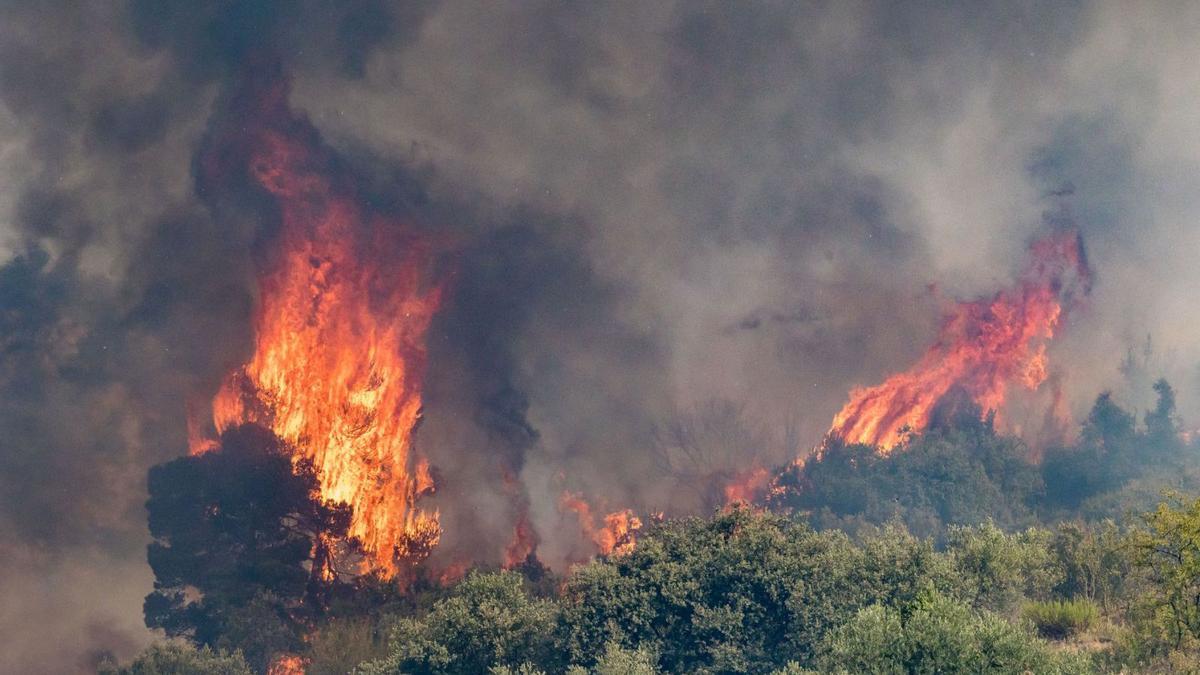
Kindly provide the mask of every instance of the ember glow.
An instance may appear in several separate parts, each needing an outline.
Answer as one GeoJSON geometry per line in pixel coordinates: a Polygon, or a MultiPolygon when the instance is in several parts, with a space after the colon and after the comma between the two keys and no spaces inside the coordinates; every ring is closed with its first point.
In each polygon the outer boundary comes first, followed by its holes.
{"type": "MultiPolygon", "coordinates": [[[[207,159],[209,172],[242,170],[273,199],[280,215],[280,228],[258,273],[260,297],[254,321],[254,350],[249,360],[225,379],[213,401],[213,421],[218,432],[247,421],[267,426],[316,466],[324,498],[349,504],[353,510],[350,532],[365,552],[371,567],[386,577],[396,574],[403,563],[422,560],[441,537],[437,513],[419,508],[418,498],[435,490],[428,463],[413,451],[413,433],[422,412],[421,386],[426,357],[425,334],[440,301],[441,288],[428,280],[431,252],[425,240],[402,224],[365,210],[350,180],[336,173],[310,126],[287,111],[285,86],[275,85],[257,101],[254,121],[219,145],[236,144],[243,166],[230,166],[220,149],[207,159]]],[[[192,453],[209,450],[213,443],[192,431],[192,453]]]]}
{"type": "Polygon", "coordinates": [[[1047,342],[1055,336],[1075,290],[1086,292],[1091,279],[1080,239],[1076,232],[1063,232],[1036,241],[1029,249],[1030,262],[1018,285],[989,298],[957,304],[946,318],[935,343],[915,365],[877,385],[852,391],[849,400],[834,419],[829,434],[846,442],[876,445],[885,453],[903,440],[904,430],[921,431],[927,427],[935,404],[954,387],[963,390],[982,410],[1002,412],[1009,387],[1015,382],[1033,391],[1048,378],[1047,342]]]}

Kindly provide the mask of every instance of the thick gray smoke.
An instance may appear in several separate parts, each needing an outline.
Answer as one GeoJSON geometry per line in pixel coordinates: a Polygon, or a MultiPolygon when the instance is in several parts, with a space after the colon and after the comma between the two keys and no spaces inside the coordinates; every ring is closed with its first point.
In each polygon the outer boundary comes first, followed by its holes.
{"type": "Polygon", "coordinates": [[[519,512],[526,509],[548,559],[568,559],[580,550],[578,525],[557,503],[564,490],[581,493],[599,507],[679,511],[705,507],[704,499],[670,478],[666,428],[716,409],[737,412],[739,451],[708,455],[712,470],[780,462],[818,441],[851,385],[872,383],[914,361],[935,332],[940,299],[991,293],[1020,271],[1026,242],[1066,209],[1083,231],[1097,279],[1089,306],[1075,315],[1051,349],[1052,362],[1077,414],[1105,387],[1144,407],[1150,378],[1165,374],[1176,387],[1185,421],[1200,422],[1198,266],[1200,199],[1200,7],[1144,3],[687,3],[249,2],[6,2],[0,10],[0,561],[0,672],[71,672],[108,649],[124,656],[150,638],[141,625],[141,599],[152,581],[145,560],[145,470],[185,452],[184,409],[205,402],[221,376],[247,354],[254,293],[254,250],[270,243],[270,220],[197,188],[193,161],[208,124],[246,61],[266,51],[281,60],[293,83],[292,106],[315,124],[375,205],[458,242],[455,291],[431,333],[427,412],[418,442],[439,468],[446,551],[497,560],[519,512]]]}

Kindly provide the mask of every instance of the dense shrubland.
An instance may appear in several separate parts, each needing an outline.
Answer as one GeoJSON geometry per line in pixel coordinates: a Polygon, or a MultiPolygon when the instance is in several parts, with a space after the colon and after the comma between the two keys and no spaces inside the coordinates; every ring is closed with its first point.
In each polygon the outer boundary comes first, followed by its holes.
{"type": "Polygon", "coordinates": [[[1073,444],[1047,448],[1040,464],[1029,461],[1034,452],[1017,438],[996,433],[991,419],[969,404],[945,416],[922,435],[912,435],[902,450],[883,456],[867,446],[828,441],[817,459],[789,467],[779,479],[784,489],[772,497],[772,507],[804,515],[817,529],[836,528],[853,532],[863,525],[900,518],[913,533],[941,540],[949,526],[991,520],[1006,530],[1081,518],[1092,522],[1109,518],[1121,519],[1153,508],[1165,487],[1190,493],[1200,490],[1200,449],[1182,440],[1174,414],[1174,393],[1164,380],[1155,385],[1159,401],[1138,426],[1134,415],[1120,408],[1107,393],[1098,397],[1073,444]]]}
{"type": "MultiPolygon", "coordinates": [[[[1159,404],[1139,422],[1106,396],[1099,397],[1074,444],[1048,449],[1039,465],[1019,440],[996,433],[989,419],[969,410],[949,417],[884,458],[870,448],[829,442],[820,456],[783,472],[766,511],[737,507],[704,517],[653,523],[631,553],[592,561],[560,577],[533,562],[513,571],[475,570],[448,589],[420,579],[404,588],[363,577],[319,593],[303,582],[304,548],[294,545],[295,532],[270,538],[255,530],[223,530],[199,509],[172,499],[172,476],[185,476],[193,493],[203,492],[203,466],[158,471],[152,484],[151,514],[157,540],[150,559],[160,583],[147,602],[147,620],[186,642],[158,644],[116,673],[261,673],[279,653],[300,655],[311,673],[608,673],[995,672],[1189,672],[1200,668],[1200,502],[1184,495],[1198,492],[1196,446],[1180,440],[1169,386],[1158,384],[1159,404]],[[185,521],[199,517],[223,548],[205,547],[222,565],[174,549],[177,541],[194,546],[185,521]],[[231,569],[253,574],[246,587],[231,586],[231,569]],[[265,551],[254,550],[253,540],[273,543],[265,551]]],[[[329,507],[288,507],[285,494],[254,526],[271,532],[273,518],[294,524],[298,515],[342,521],[329,507]]],[[[303,491],[312,479],[302,474],[284,486],[303,491]]],[[[279,470],[271,461],[242,462],[263,471],[279,470]]],[[[232,461],[213,457],[178,460],[192,463],[232,461]]]]}

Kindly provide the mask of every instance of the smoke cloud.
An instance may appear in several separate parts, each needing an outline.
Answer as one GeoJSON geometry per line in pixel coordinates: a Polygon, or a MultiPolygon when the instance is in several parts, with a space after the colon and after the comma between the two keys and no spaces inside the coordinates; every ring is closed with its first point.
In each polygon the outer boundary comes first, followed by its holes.
{"type": "Polygon", "coordinates": [[[547,560],[566,560],[582,551],[577,519],[558,506],[564,490],[604,507],[687,512],[704,504],[663,470],[663,428],[706,410],[733,409],[751,443],[743,456],[712,458],[714,470],[784,461],[818,441],[853,385],[873,383],[915,361],[935,334],[944,301],[992,293],[1019,275],[1026,245],[1052,221],[1070,220],[1082,231],[1096,278],[1091,298],[1050,347],[1051,366],[1078,417],[1103,388],[1145,410],[1154,376],[1172,379],[1186,423],[1200,420],[1199,266],[1200,217],[1200,8],[1144,3],[761,3],[545,3],[195,2],[8,3],[0,12],[0,501],[0,670],[31,673],[84,671],[105,649],[124,657],[151,637],[141,626],[141,600],[152,582],[145,560],[145,470],[186,452],[185,410],[206,405],[222,376],[249,353],[255,253],[271,243],[271,219],[236,196],[197,183],[196,153],[247,63],[269,54],[291,78],[291,107],[310,120],[360,183],[369,203],[451,243],[454,286],[430,333],[425,419],[416,440],[442,479],[435,499],[447,531],[439,556],[498,561],[519,515],[526,511],[547,560]]]}

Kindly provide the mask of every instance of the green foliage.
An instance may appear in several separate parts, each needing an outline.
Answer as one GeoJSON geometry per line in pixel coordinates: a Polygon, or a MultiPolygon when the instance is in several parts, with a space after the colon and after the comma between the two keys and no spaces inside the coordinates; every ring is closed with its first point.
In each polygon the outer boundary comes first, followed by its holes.
{"type": "Polygon", "coordinates": [[[1071,600],[1037,601],[1027,604],[1022,611],[1022,617],[1033,624],[1039,634],[1043,637],[1053,639],[1063,639],[1089,630],[1096,622],[1099,614],[1097,606],[1087,599],[1073,599],[1071,600]]]}
{"type": "Polygon", "coordinates": [[[844,538],[821,536],[776,517],[755,515],[741,508],[705,521],[693,519],[661,526],[642,539],[632,554],[594,563],[577,570],[568,581],[562,598],[568,655],[573,663],[594,665],[609,642],[640,646],[658,653],[660,667],[668,671],[707,669],[751,672],[776,663],[777,646],[788,638],[788,601],[796,584],[816,578],[820,559],[832,561],[853,548],[844,538]]]}
{"type": "Polygon", "coordinates": [[[1105,520],[1091,527],[1077,522],[1061,524],[1055,534],[1051,548],[1062,576],[1055,590],[1059,597],[1081,597],[1099,604],[1104,611],[1129,608],[1121,603],[1126,596],[1125,590],[1132,583],[1133,565],[1132,551],[1125,534],[1112,520],[1105,520]]]}
{"type": "Polygon", "coordinates": [[[1082,429],[1079,442],[1075,447],[1053,450],[1047,453],[1042,469],[1047,483],[1056,487],[1051,493],[1050,505],[1076,509],[1085,499],[1100,493],[1117,489],[1124,482],[1138,475],[1140,468],[1134,457],[1138,439],[1133,415],[1121,409],[1107,392],[1098,397],[1082,429]]]}
{"type": "Polygon", "coordinates": [[[1200,487],[1200,481],[1195,477],[1196,449],[1180,440],[1175,412],[1175,393],[1166,380],[1160,380],[1153,385],[1158,398],[1155,408],[1145,414],[1143,429],[1137,429],[1135,416],[1119,407],[1107,392],[1099,396],[1081,430],[1079,441],[1072,447],[1054,449],[1047,453],[1043,466],[1043,473],[1048,489],[1044,510],[1073,513],[1092,518],[1124,515],[1125,511],[1151,509],[1162,486],[1179,485],[1181,478],[1187,480],[1191,487],[1200,487]]]}
{"type": "Polygon", "coordinates": [[[1168,495],[1167,501],[1145,516],[1147,530],[1136,533],[1133,543],[1137,567],[1146,573],[1151,583],[1152,593],[1147,595],[1137,616],[1145,638],[1166,643],[1176,649],[1200,640],[1200,500],[1187,500],[1178,495],[1168,495]]]}
{"type": "Polygon", "coordinates": [[[932,589],[950,589],[952,569],[946,557],[936,553],[928,541],[916,539],[897,524],[868,534],[860,546],[839,532],[817,532],[797,522],[740,508],[719,514],[709,521],[694,519],[665,523],[646,534],[632,553],[578,568],[569,579],[562,597],[565,650],[572,663],[593,666],[610,643],[650,650],[657,655],[657,666],[667,672],[773,672],[793,660],[802,665],[810,663],[823,636],[872,603],[905,603],[932,589]]]}
{"type": "Polygon", "coordinates": [[[740,509],[706,522],[694,519],[661,527],[642,540],[631,555],[594,563],[576,571],[568,581],[563,598],[568,654],[574,663],[594,665],[608,644],[642,645],[659,653],[659,666],[668,671],[694,670],[703,667],[747,672],[771,662],[770,645],[778,645],[787,638],[789,585],[813,575],[813,561],[845,543],[831,539],[816,541],[812,533],[768,517],[756,517],[740,509]]]}
{"type": "Polygon", "coordinates": [[[557,616],[556,603],[531,597],[525,590],[521,576],[513,572],[490,573],[471,573],[457,586],[451,596],[436,603],[424,617],[401,619],[393,628],[386,657],[363,665],[357,672],[365,674],[402,673],[413,675],[428,673],[483,673],[494,667],[521,668],[525,663],[546,664],[554,662],[553,639],[557,616]]]}
{"type": "Polygon", "coordinates": [[[1012,534],[1005,533],[989,521],[979,526],[951,527],[947,535],[947,549],[959,579],[964,585],[963,590],[975,608],[1005,612],[1013,609],[1023,597],[1040,598],[1047,597],[1060,578],[1061,572],[1048,547],[1053,535],[1045,530],[1035,528],[1012,534]]]}
{"type": "Polygon", "coordinates": [[[508,666],[495,666],[488,671],[490,675],[545,675],[545,671],[539,669],[534,665],[530,663],[525,663],[515,668],[508,666]]]}
{"type": "Polygon", "coordinates": [[[950,557],[935,551],[930,540],[916,538],[901,523],[893,521],[882,528],[868,530],[862,533],[858,546],[862,551],[861,569],[853,582],[865,589],[862,605],[881,602],[888,606],[907,606],[931,592],[961,593],[962,584],[957,577],[950,557]]]}
{"type": "Polygon", "coordinates": [[[128,666],[118,666],[114,664],[102,664],[99,669],[100,675],[252,675],[252,670],[240,653],[231,653],[221,650],[215,651],[208,648],[197,649],[189,644],[176,642],[160,642],[152,645],[142,652],[128,666]]]}
{"type": "Polygon", "coordinates": [[[790,661],[783,667],[772,672],[771,675],[816,675],[816,671],[814,671],[802,668],[796,661],[790,661]]]}
{"type": "Polygon", "coordinates": [[[305,675],[343,675],[353,670],[358,664],[368,661],[383,658],[387,655],[386,646],[377,634],[377,626],[371,621],[364,618],[336,619],[323,624],[312,637],[307,653],[309,660],[305,675]]]}
{"type": "Polygon", "coordinates": [[[604,652],[590,671],[590,675],[656,675],[661,672],[656,666],[657,658],[655,654],[645,647],[633,649],[626,648],[614,642],[609,642],[605,647],[604,652]]]}
{"type": "Polygon", "coordinates": [[[1144,420],[1146,434],[1151,442],[1149,446],[1164,449],[1168,451],[1177,449],[1181,445],[1178,434],[1179,430],[1179,423],[1175,416],[1176,400],[1174,390],[1165,379],[1159,379],[1153,386],[1158,398],[1154,409],[1146,413],[1144,420]]]}
{"type": "Polygon", "coordinates": [[[1054,651],[1031,632],[1034,624],[1050,635],[1060,623],[1075,631],[1096,618],[1096,607],[1087,600],[1053,604],[1057,590],[1094,578],[1084,567],[1068,574],[1063,561],[1081,555],[1079,543],[1118,535],[1080,530],[1076,539],[1036,528],[1008,534],[993,524],[952,528],[940,553],[929,539],[914,538],[899,522],[862,530],[857,542],[839,532],[817,532],[798,521],[737,507],[708,519],[669,521],[650,528],[632,553],[599,560],[574,569],[556,599],[536,599],[517,573],[472,574],[423,614],[403,616],[396,621],[385,657],[360,665],[358,673],[565,672],[573,673],[740,672],[751,673],[864,672],[1086,672],[1088,658],[1054,651]],[[1006,619],[1032,599],[1046,602],[1029,606],[1029,628],[1006,619]]]}
{"type": "Polygon", "coordinates": [[[880,524],[899,517],[911,531],[923,536],[939,536],[947,525],[977,523],[989,518],[1008,528],[1032,524],[1035,516],[1032,507],[1044,492],[1040,470],[1028,461],[1029,450],[1017,439],[998,436],[988,423],[957,416],[922,435],[912,436],[905,445],[884,457],[867,445],[845,445],[830,438],[819,457],[800,466],[792,466],[781,476],[780,485],[785,488],[773,497],[773,506],[806,513],[818,529],[837,528],[854,532],[864,523],[880,524]]]}
{"type": "MultiPolygon", "coordinates": [[[[1199,590],[1200,503],[1175,500],[1147,516],[1144,530],[1126,534],[1111,523],[1062,525],[1056,533],[1036,528],[1008,534],[992,523],[948,530],[944,551],[908,532],[899,521],[861,529],[857,541],[837,531],[818,532],[800,521],[738,507],[705,520],[669,521],[652,526],[632,553],[598,560],[573,570],[559,593],[546,599],[535,596],[527,579],[517,572],[472,573],[431,604],[416,601],[388,619],[325,618],[311,637],[304,655],[312,673],[462,673],[607,675],[670,672],[718,673],[895,672],[1087,672],[1089,666],[1113,671],[1134,667],[1153,673],[1185,669],[1200,640],[1196,633],[1197,606],[1189,605],[1199,590]],[[1110,598],[1108,621],[1117,621],[1115,646],[1093,641],[1081,652],[1052,648],[1033,633],[1062,639],[1099,622],[1099,610],[1089,596],[1110,598]],[[386,646],[376,639],[380,625],[391,625],[386,646]],[[1024,624],[1013,621],[1022,605],[1024,624]]],[[[271,621],[277,598],[253,598],[224,618],[223,641],[245,645],[259,655],[280,651],[290,635],[271,621]]]]}
{"type": "Polygon", "coordinates": [[[934,415],[929,430],[912,436],[886,456],[869,446],[844,444],[835,438],[828,439],[820,454],[801,465],[789,466],[781,475],[770,506],[804,514],[817,529],[842,529],[853,535],[865,524],[880,524],[898,518],[917,535],[941,539],[948,526],[980,523],[989,519],[1007,531],[1079,516],[1098,520],[1152,508],[1163,486],[1200,490],[1197,448],[1179,439],[1174,392],[1164,380],[1154,385],[1159,401],[1144,417],[1143,427],[1107,393],[1099,396],[1081,429],[1076,444],[1048,449],[1040,466],[1030,461],[1036,455],[1018,439],[996,434],[989,418],[967,402],[948,407],[934,415]]]}
{"type": "Polygon", "coordinates": [[[901,669],[908,659],[902,620],[899,612],[881,605],[873,605],[861,610],[851,619],[829,635],[824,641],[820,661],[824,669],[866,673],[871,672],[890,672],[901,669]]]}
{"type": "Polygon", "coordinates": [[[965,603],[935,594],[920,602],[906,614],[899,609],[876,605],[865,608],[824,640],[819,661],[822,672],[868,673],[1018,673],[1027,671],[1039,673],[1088,673],[1087,663],[1082,658],[1057,653],[1016,626],[991,613],[974,611],[965,603]]]}
{"type": "Polygon", "coordinates": [[[171,664],[235,659],[261,671],[276,652],[302,653],[310,673],[449,673],[638,675],[663,672],[784,674],[820,672],[1086,672],[1090,667],[1105,671],[1192,672],[1200,659],[1200,503],[1173,497],[1134,527],[1105,517],[1152,499],[1166,479],[1200,488],[1200,468],[1187,463],[1197,448],[1180,440],[1172,390],[1160,381],[1158,406],[1144,416],[1144,426],[1105,395],[1098,398],[1075,446],[1050,451],[1042,468],[1030,463],[1025,445],[999,435],[977,409],[950,406],[936,412],[932,428],[888,455],[831,439],[820,456],[784,472],[770,504],[789,515],[737,507],[712,516],[656,523],[642,533],[634,551],[575,567],[565,579],[551,573],[532,557],[514,571],[470,574],[448,589],[419,573],[405,586],[369,578],[323,588],[312,584],[313,533],[324,527],[343,532],[346,512],[318,501],[311,466],[292,467],[288,454],[267,431],[244,428],[224,439],[224,450],[159,466],[151,474],[151,563],[158,581],[146,604],[147,624],[229,653],[165,646],[138,659],[144,673],[170,672],[171,664]],[[1087,637],[1051,647],[1042,637],[1065,638],[1087,631],[1087,637]],[[1064,520],[1053,530],[1035,526],[1038,517],[1064,520]]]}

